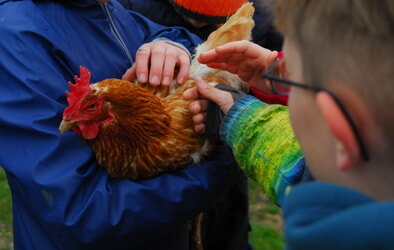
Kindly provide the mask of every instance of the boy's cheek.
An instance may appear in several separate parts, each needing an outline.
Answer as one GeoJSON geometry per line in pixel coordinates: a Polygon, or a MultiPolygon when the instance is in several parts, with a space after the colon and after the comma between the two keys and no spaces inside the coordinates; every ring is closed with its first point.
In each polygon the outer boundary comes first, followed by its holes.
{"type": "Polygon", "coordinates": [[[295,88],[293,88],[290,94],[288,103],[289,109],[290,121],[296,137],[300,145],[305,157],[308,159],[308,152],[310,147],[316,147],[316,142],[318,141],[314,132],[316,129],[317,123],[316,118],[314,114],[315,110],[313,109],[316,105],[313,101],[312,95],[304,90],[295,88]],[[315,138],[315,140],[312,139],[315,138]]]}
{"type": "Polygon", "coordinates": [[[302,131],[301,118],[302,114],[300,109],[302,109],[300,102],[298,99],[298,94],[296,89],[292,89],[289,96],[288,103],[290,120],[292,127],[297,138],[299,141],[298,134],[303,132],[299,130],[301,129],[302,131]]]}

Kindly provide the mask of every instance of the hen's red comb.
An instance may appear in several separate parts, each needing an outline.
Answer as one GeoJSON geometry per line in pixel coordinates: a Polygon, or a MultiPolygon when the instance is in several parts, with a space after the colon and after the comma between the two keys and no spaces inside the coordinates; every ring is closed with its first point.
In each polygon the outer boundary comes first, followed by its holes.
{"type": "Polygon", "coordinates": [[[82,66],[80,66],[80,78],[76,75],[74,78],[76,83],[74,85],[70,80],[68,83],[70,90],[70,92],[66,91],[67,99],[69,106],[71,106],[75,105],[78,101],[79,100],[89,92],[90,88],[90,75],[91,75],[89,71],[86,67],[82,66]]]}

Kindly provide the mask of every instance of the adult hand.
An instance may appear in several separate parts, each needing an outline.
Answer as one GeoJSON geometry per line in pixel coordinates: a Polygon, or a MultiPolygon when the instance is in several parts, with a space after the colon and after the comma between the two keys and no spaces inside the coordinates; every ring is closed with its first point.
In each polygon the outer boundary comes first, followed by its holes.
{"type": "Polygon", "coordinates": [[[244,40],[240,41],[232,42],[223,45],[216,48],[200,54],[198,58],[199,62],[205,64],[210,67],[222,70],[225,70],[238,75],[242,80],[248,82],[249,86],[267,94],[273,94],[269,81],[262,78],[262,74],[268,70],[269,66],[278,56],[278,52],[266,49],[254,43],[244,40]]]}
{"type": "Polygon", "coordinates": [[[144,44],[137,50],[135,62],[126,72],[122,77],[122,79],[132,81],[137,80],[142,83],[149,82],[152,86],[157,86],[161,84],[168,87],[174,79],[175,69],[177,69],[177,73],[176,80],[177,84],[181,85],[188,79],[190,67],[190,58],[186,51],[178,47],[162,41],[153,42],[144,44]]]}

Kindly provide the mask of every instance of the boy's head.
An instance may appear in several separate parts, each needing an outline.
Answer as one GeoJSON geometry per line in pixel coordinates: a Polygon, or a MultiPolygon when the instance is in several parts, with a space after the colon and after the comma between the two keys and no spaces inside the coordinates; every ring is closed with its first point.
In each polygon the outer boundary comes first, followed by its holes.
{"type": "Polygon", "coordinates": [[[291,80],[307,84],[327,88],[335,94],[353,119],[370,155],[370,161],[364,161],[354,131],[338,106],[333,97],[323,92],[314,92],[293,87],[289,102],[292,124],[298,139],[315,176],[320,179],[363,189],[362,184],[349,180],[349,176],[364,178],[378,178],[379,173],[393,173],[394,153],[394,95],[394,0],[276,0],[276,24],[285,37],[284,54],[289,68],[291,80]],[[372,165],[375,169],[366,167],[372,165]]]}

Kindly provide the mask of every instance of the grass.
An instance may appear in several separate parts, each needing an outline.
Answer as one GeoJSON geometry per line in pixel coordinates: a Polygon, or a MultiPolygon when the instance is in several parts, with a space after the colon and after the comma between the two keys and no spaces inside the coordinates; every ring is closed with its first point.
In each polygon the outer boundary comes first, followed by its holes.
{"type": "Polygon", "coordinates": [[[252,223],[252,227],[253,229],[251,233],[249,235],[249,239],[252,244],[254,248],[254,250],[273,250],[284,249],[285,245],[284,245],[281,232],[277,231],[276,229],[269,226],[259,225],[261,224],[252,223]]]}
{"type": "Polygon", "coordinates": [[[9,250],[13,249],[12,228],[12,205],[10,191],[6,178],[5,174],[2,168],[0,166],[0,224],[0,250],[9,250]]]}
{"type": "Polygon", "coordinates": [[[285,246],[283,238],[283,225],[280,208],[275,205],[266,197],[258,186],[256,182],[249,180],[249,198],[250,214],[252,230],[249,234],[249,239],[253,246],[254,250],[277,250],[284,249],[285,246]]]}
{"type": "MultiPolygon", "coordinates": [[[[249,192],[250,214],[252,229],[249,235],[250,242],[252,243],[254,250],[279,250],[284,248],[284,244],[282,234],[282,221],[279,208],[270,202],[264,195],[255,182],[249,180],[249,192]]],[[[5,174],[2,168],[0,166],[0,246],[0,250],[13,250],[12,235],[12,215],[11,217],[12,206],[10,193],[5,174]]]]}

